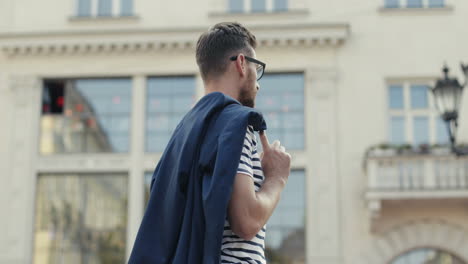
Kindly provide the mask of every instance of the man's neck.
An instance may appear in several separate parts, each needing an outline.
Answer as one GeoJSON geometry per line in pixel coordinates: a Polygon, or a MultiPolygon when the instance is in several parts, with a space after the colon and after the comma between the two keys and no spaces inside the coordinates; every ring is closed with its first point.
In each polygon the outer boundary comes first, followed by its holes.
{"type": "Polygon", "coordinates": [[[205,84],[205,94],[206,94],[214,92],[220,92],[233,98],[236,100],[239,100],[239,95],[238,88],[234,86],[234,82],[229,81],[225,80],[213,80],[205,84]]]}

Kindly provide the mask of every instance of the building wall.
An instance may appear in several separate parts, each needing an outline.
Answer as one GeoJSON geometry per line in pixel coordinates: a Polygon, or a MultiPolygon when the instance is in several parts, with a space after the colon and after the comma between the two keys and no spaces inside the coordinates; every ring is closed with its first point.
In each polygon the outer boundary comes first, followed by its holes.
{"type": "MultiPolygon", "coordinates": [[[[267,72],[304,72],[306,105],[305,110],[306,151],[293,152],[293,167],[306,170],[307,201],[306,252],[308,263],[326,263],[343,264],[389,262],[387,254],[372,255],[375,244],[393,228],[415,221],[438,221],[440,227],[456,225],[466,232],[466,208],[459,204],[397,206],[386,204],[379,219],[374,223],[364,200],[364,193],[367,187],[362,165],[365,151],[369,146],[388,140],[387,80],[434,79],[442,75],[440,70],[445,60],[451,68],[453,74],[464,80],[458,68],[459,61],[466,61],[468,41],[464,28],[468,4],[460,0],[448,1],[449,7],[439,10],[382,10],[383,1],[290,1],[293,11],[283,14],[225,14],[219,0],[150,2],[135,1],[135,17],[108,19],[80,19],[73,17],[75,5],[72,1],[49,0],[44,2],[4,0],[0,5],[0,43],[10,45],[46,42],[94,43],[104,40],[111,43],[140,40],[153,41],[159,37],[168,42],[173,38],[194,39],[208,26],[222,20],[236,20],[245,24],[268,41],[257,49],[258,58],[267,62],[267,72]],[[314,45],[275,44],[274,36],[281,36],[284,32],[281,26],[290,26],[293,41],[307,34],[325,35],[314,45]],[[347,24],[350,34],[337,44],[327,43],[324,39],[336,33],[330,25],[347,24]],[[377,224],[377,231],[370,230],[372,224],[377,224]],[[305,30],[300,29],[302,25],[313,25],[305,30]]],[[[145,87],[145,78],[152,75],[197,74],[193,44],[187,48],[152,49],[131,51],[61,53],[53,52],[10,56],[0,52],[0,119],[6,126],[0,132],[0,178],[5,184],[0,185],[0,204],[3,212],[8,212],[8,216],[0,218],[0,233],[7,235],[0,237],[0,263],[30,263],[32,259],[32,248],[36,179],[38,172],[49,169],[54,170],[54,160],[41,158],[38,154],[38,140],[41,78],[117,77],[126,76],[134,80],[134,91],[145,87]]],[[[143,211],[141,187],[143,171],[152,170],[159,156],[143,154],[142,143],[144,132],[142,128],[132,135],[132,146],[129,154],[116,158],[129,175],[129,223],[127,233],[127,255],[131,248],[143,211]]],[[[459,137],[463,141],[468,141],[468,99],[465,93],[460,123],[459,137]]],[[[143,127],[144,120],[136,112],[144,111],[133,104],[132,127],[143,127]]],[[[111,161],[93,163],[87,170],[104,170],[113,166],[111,161]]],[[[75,159],[85,161],[93,159],[94,155],[80,154],[75,159]]],[[[134,102],[144,102],[144,93],[136,92],[134,102]]],[[[199,98],[203,94],[201,79],[197,76],[199,98]]],[[[65,170],[73,170],[76,165],[64,165],[65,170]]],[[[68,157],[58,158],[65,161],[68,157]]]]}
{"type": "MultiPolygon", "coordinates": [[[[362,1],[358,3],[342,0],[342,19],[350,22],[352,31],[351,38],[338,52],[339,81],[338,96],[338,147],[341,202],[341,215],[343,251],[342,256],[345,263],[363,263],[364,256],[375,250],[373,246],[386,232],[370,233],[371,218],[365,204],[363,194],[367,187],[362,181],[366,179],[363,173],[363,154],[369,146],[388,141],[388,99],[386,81],[390,79],[404,80],[416,78],[440,78],[442,65],[445,61],[451,70],[451,74],[456,75],[460,81],[464,80],[459,67],[460,60],[466,62],[468,52],[461,47],[468,41],[464,36],[464,31],[460,26],[466,18],[462,14],[466,12],[468,5],[462,1],[448,2],[454,9],[433,11],[421,10],[410,11],[406,10],[385,11],[379,10],[383,5],[383,1],[362,1]],[[356,251],[356,243],[361,248],[356,251]]],[[[460,218],[466,220],[466,207],[457,207],[450,211],[437,206],[427,205],[418,210],[404,208],[404,203],[397,207],[391,207],[387,215],[385,205],[381,217],[386,226],[395,227],[407,223],[424,219],[438,219],[451,223],[459,223],[460,218]]],[[[467,110],[468,96],[464,93],[458,137],[460,141],[467,141],[467,110]]]]}

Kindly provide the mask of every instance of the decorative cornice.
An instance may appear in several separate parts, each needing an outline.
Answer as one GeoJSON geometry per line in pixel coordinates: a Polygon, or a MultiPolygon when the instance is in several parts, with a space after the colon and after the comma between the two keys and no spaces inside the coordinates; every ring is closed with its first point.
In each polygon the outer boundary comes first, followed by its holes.
{"type": "MultiPolygon", "coordinates": [[[[142,53],[149,52],[193,50],[199,35],[207,28],[190,28],[186,29],[176,28],[159,30],[143,29],[101,30],[19,33],[12,33],[0,34],[1,51],[10,57],[17,56],[58,55],[71,55],[119,53],[142,53]]],[[[260,47],[296,47],[303,46],[307,47],[324,46],[336,47],[342,45],[349,36],[349,25],[345,24],[295,24],[293,25],[254,25],[249,27],[257,37],[260,47]]]]}

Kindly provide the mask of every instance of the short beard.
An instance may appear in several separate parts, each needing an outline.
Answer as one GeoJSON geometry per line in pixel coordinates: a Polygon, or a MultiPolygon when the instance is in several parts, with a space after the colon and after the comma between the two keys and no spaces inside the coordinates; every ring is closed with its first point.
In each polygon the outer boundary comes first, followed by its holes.
{"type": "Polygon", "coordinates": [[[248,93],[244,91],[241,90],[239,94],[239,102],[244,106],[251,107],[249,108],[254,108],[255,104],[255,103],[254,99],[248,97],[248,93]]]}

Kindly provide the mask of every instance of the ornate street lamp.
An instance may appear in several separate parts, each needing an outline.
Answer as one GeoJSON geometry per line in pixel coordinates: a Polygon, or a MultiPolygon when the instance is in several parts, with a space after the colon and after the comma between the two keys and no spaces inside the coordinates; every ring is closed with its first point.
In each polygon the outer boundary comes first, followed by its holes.
{"type": "Polygon", "coordinates": [[[456,147],[456,133],[458,125],[458,117],[461,101],[463,89],[466,85],[468,80],[468,65],[461,64],[461,67],[465,75],[465,82],[462,86],[458,81],[457,78],[449,78],[448,74],[449,70],[447,66],[443,67],[444,79],[438,79],[435,86],[432,90],[438,110],[441,115],[441,117],[447,125],[451,146],[452,152],[458,155],[467,155],[468,151],[456,147]]]}

